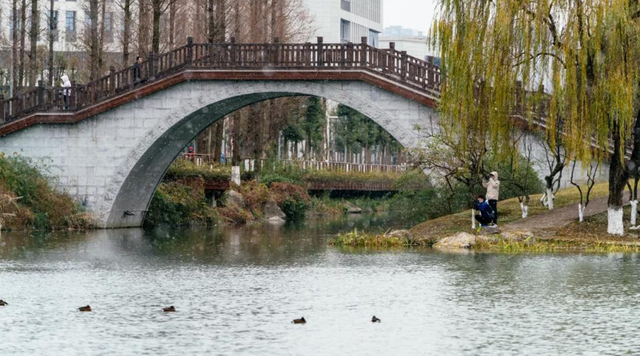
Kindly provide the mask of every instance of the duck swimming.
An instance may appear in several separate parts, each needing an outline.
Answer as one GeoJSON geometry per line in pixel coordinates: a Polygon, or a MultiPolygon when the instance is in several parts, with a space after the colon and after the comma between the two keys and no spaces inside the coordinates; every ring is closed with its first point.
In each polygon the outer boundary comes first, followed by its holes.
{"type": "Polygon", "coordinates": [[[80,307],[77,309],[81,312],[91,312],[92,310],[90,306],[88,304],[87,306],[81,307],[80,307]]]}
{"type": "Polygon", "coordinates": [[[0,299],[0,306],[5,306],[9,304],[3,300],[0,299]]]}
{"type": "Polygon", "coordinates": [[[373,316],[371,321],[374,323],[380,323],[381,321],[381,319],[380,319],[375,316],[373,316]]]}
{"type": "Polygon", "coordinates": [[[294,319],[292,322],[292,323],[297,324],[306,324],[306,321],[304,317],[303,317],[299,319],[294,319]]]}
{"type": "Polygon", "coordinates": [[[171,307],[166,307],[162,309],[165,312],[176,312],[176,308],[173,306],[169,306],[171,307]]]}

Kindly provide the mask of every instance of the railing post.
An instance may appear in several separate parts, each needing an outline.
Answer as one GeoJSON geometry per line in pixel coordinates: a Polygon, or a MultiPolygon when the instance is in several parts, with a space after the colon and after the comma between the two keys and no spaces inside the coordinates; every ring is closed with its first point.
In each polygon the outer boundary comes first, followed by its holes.
{"type": "Polygon", "coordinates": [[[395,42],[390,42],[389,45],[389,49],[386,63],[388,67],[390,72],[395,73],[395,54],[394,56],[395,48],[395,42]]]}
{"type": "Polygon", "coordinates": [[[109,80],[110,88],[109,88],[111,96],[112,95],[114,95],[116,90],[115,75],[115,71],[116,71],[114,66],[110,66],[109,72],[110,71],[109,76],[110,74],[109,80]]]}
{"type": "Polygon", "coordinates": [[[323,37],[317,37],[317,47],[318,45],[317,54],[317,63],[318,67],[322,67],[324,64],[324,54],[323,41],[323,37]]]}
{"type": "Polygon", "coordinates": [[[151,50],[148,55],[148,76],[150,81],[155,79],[156,70],[155,69],[155,53],[151,50]]]}
{"type": "Polygon", "coordinates": [[[1,94],[0,92],[0,123],[4,123],[6,118],[5,109],[5,105],[4,94],[1,94]]]}
{"type": "Polygon", "coordinates": [[[367,65],[367,53],[368,41],[368,37],[361,37],[361,42],[360,61],[360,66],[362,67],[366,67],[367,65]]]}
{"type": "Polygon", "coordinates": [[[44,84],[42,80],[39,80],[38,83],[36,100],[37,102],[36,107],[42,107],[43,109],[45,108],[44,101],[44,90],[45,92],[44,84]]]}
{"type": "Polygon", "coordinates": [[[312,66],[311,46],[311,42],[305,42],[304,46],[303,47],[302,58],[303,66],[312,66]]]}
{"type": "Polygon", "coordinates": [[[275,68],[276,67],[277,67],[279,63],[279,48],[280,46],[279,41],[279,37],[278,39],[277,37],[273,39],[272,52],[272,62],[275,68]]]}
{"type": "Polygon", "coordinates": [[[230,55],[231,57],[229,63],[230,61],[230,65],[235,66],[237,62],[237,50],[236,41],[235,37],[231,37],[230,40],[230,55]]]}
{"type": "Polygon", "coordinates": [[[434,88],[436,87],[435,83],[435,79],[434,66],[435,68],[434,61],[434,57],[432,56],[427,56],[427,61],[428,65],[427,70],[427,80],[425,84],[426,84],[434,88]]]}
{"type": "Polygon", "coordinates": [[[346,59],[348,55],[350,45],[351,46],[352,45],[351,42],[348,42],[348,43],[341,45],[340,56],[340,67],[345,69],[347,61],[346,59]]]}
{"type": "Polygon", "coordinates": [[[191,66],[193,62],[193,37],[188,37],[187,42],[187,66],[191,66]]]}
{"type": "Polygon", "coordinates": [[[407,53],[406,51],[402,51],[400,54],[401,76],[402,80],[405,80],[407,76],[407,53]]]}
{"type": "MultiPolygon", "coordinates": [[[[77,96],[78,89],[77,88],[77,84],[75,80],[71,81],[71,87],[69,91],[68,90],[69,95],[68,100],[70,109],[73,110],[77,109],[79,105],[78,104],[79,102],[77,96]]],[[[93,86],[93,88],[91,98],[91,103],[95,103],[95,86],[93,86]]]]}

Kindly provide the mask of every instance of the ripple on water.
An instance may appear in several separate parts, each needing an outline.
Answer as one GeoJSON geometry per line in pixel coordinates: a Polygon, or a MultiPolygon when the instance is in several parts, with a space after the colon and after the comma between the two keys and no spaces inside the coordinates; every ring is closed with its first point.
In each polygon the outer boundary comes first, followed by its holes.
{"type": "Polygon", "coordinates": [[[0,355],[281,355],[395,354],[488,355],[558,354],[567,355],[615,355],[640,353],[639,329],[640,261],[633,255],[498,255],[486,254],[452,255],[422,251],[368,251],[348,252],[327,246],[320,230],[297,241],[300,231],[286,229],[266,235],[234,230],[232,239],[221,233],[186,231],[172,234],[171,240],[134,231],[93,232],[66,245],[61,237],[52,245],[25,246],[28,255],[0,249],[0,297],[11,304],[0,308],[0,355]],[[290,320],[305,316],[307,325],[292,325],[290,320]],[[91,304],[93,313],[76,312],[79,306],[91,304]],[[169,305],[177,306],[177,313],[165,313],[160,310],[169,305]],[[372,314],[382,318],[381,324],[370,323],[372,314]],[[251,240],[242,240],[243,233],[250,234],[251,240]]]}

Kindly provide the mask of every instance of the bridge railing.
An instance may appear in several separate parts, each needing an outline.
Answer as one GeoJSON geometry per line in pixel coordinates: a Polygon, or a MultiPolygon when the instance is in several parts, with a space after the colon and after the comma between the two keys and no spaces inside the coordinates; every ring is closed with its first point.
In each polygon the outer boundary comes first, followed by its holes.
{"type": "Polygon", "coordinates": [[[0,96],[0,125],[20,118],[35,112],[73,112],[108,100],[133,89],[187,69],[278,70],[312,70],[316,71],[331,70],[362,70],[369,71],[396,83],[402,84],[435,97],[439,95],[440,84],[442,79],[439,67],[430,62],[411,57],[404,52],[396,51],[393,45],[388,49],[379,49],[367,44],[367,38],[363,36],[361,44],[324,44],[322,38],[318,38],[318,43],[300,43],[294,44],[280,43],[276,38],[273,43],[257,44],[236,43],[233,39],[228,43],[216,43],[194,44],[190,37],[187,45],[159,55],[150,53],[148,58],[139,65],[130,67],[117,71],[112,66],[108,74],[84,85],[73,85],[69,87],[44,87],[41,82],[37,87],[7,99],[0,96]]]}
{"type": "MultiPolygon", "coordinates": [[[[350,163],[346,162],[322,161],[300,160],[291,160],[287,159],[278,161],[282,164],[288,166],[295,166],[305,170],[322,170],[333,171],[356,172],[372,172],[395,173],[403,173],[408,169],[408,165],[378,164],[350,163]]],[[[220,158],[213,155],[189,153],[184,153],[179,156],[180,159],[194,163],[197,166],[214,166],[220,164],[220,158]]],[[[268,162],[265,160],[253,161],[249,160],[245,160],[245,170],[251,170],[251,167],[263,167],[268,162]]]]}

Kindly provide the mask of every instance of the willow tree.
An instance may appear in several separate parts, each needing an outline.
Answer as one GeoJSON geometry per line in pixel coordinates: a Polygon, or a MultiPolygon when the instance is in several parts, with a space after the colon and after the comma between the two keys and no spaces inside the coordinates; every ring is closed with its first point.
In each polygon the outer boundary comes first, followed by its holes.
{"type": "MultiPolygon", "coordinates": [[[[431,42],[441,53],[443,70],[446,76],[440,107],[446,132],[464,137],[486,133],[494,150],[508,156],[511,145],[501,144],[512,140],[510,129],[519,121],[526,121],[531,125],[536,116],[544,116],[547,132],[553,133],[560,126],[563,133],[563,146],[570,158],[589,162],[607,159],[610,164],[609,188],[608,233],[623,234],[623,192],[631,170],[638,168],[637,161],[630,165],[625,157],[625,148],[633,145],[632,134],[636,121],[640,99],[638,92],[640,61],[640,7],[637,0],[439,0],[439,13],[432,30],[431,42]]],[[[640,157],[640,145],[635,145],[632,159],[640,157]]]]}

